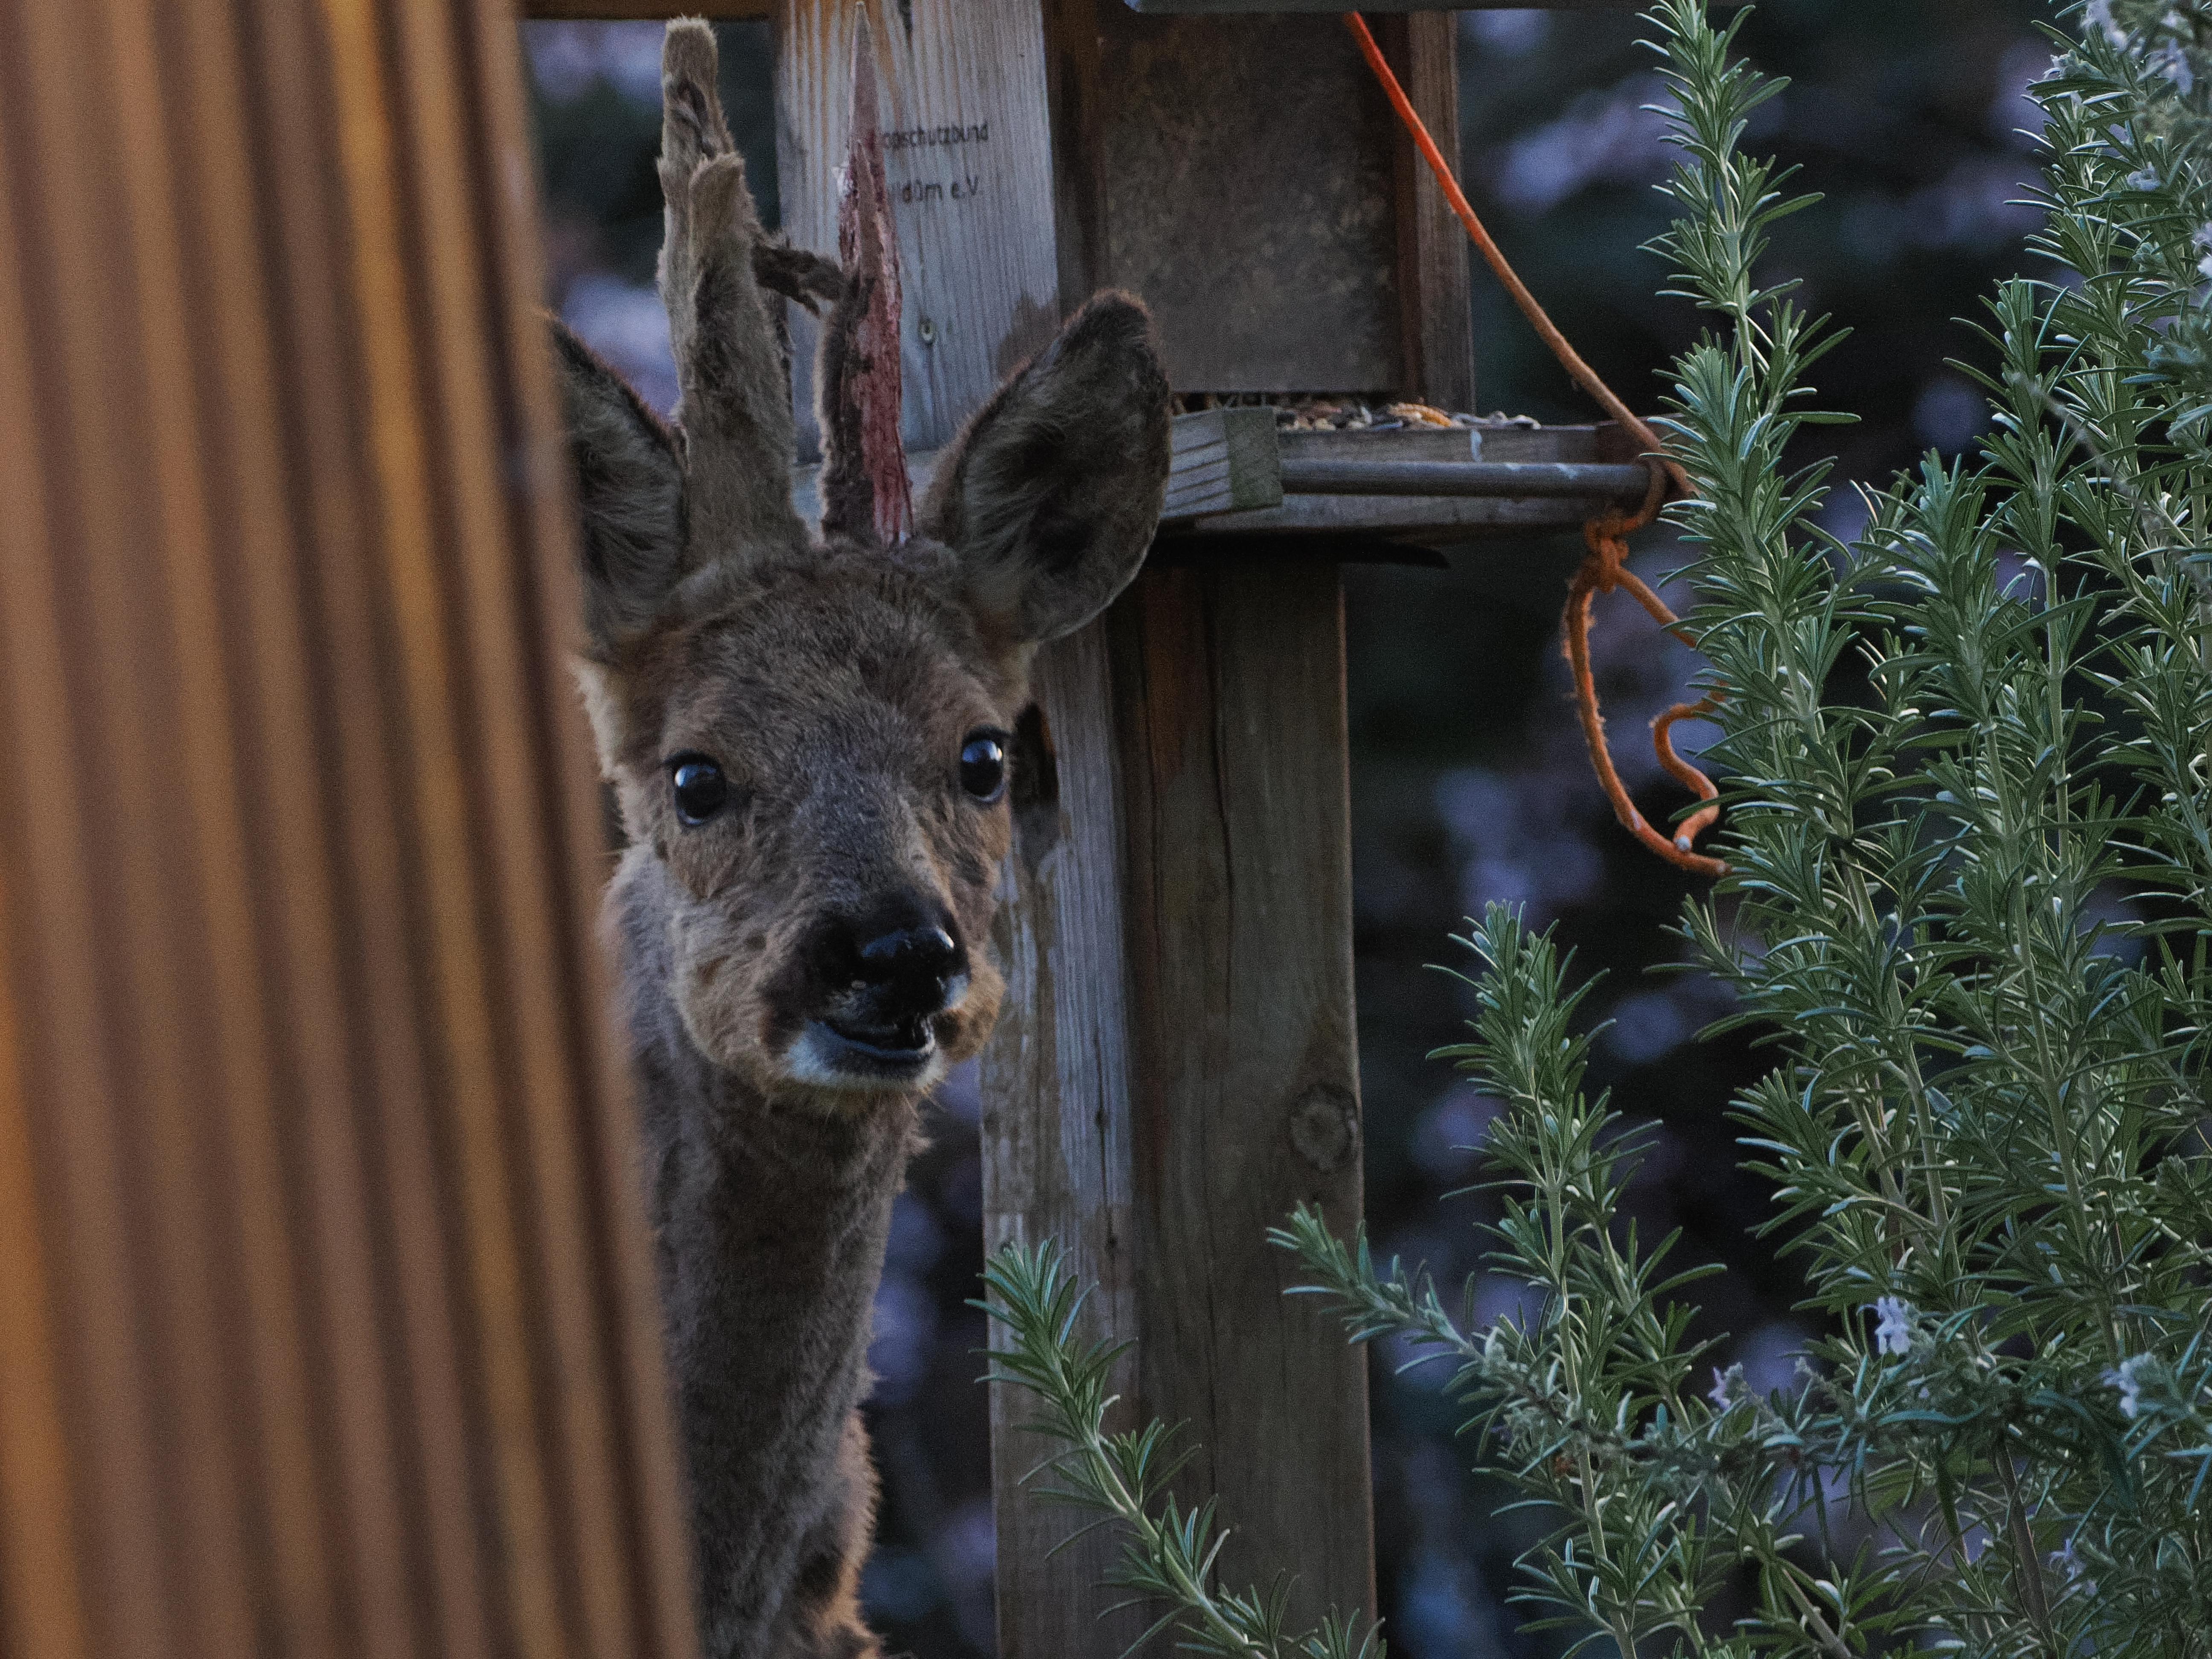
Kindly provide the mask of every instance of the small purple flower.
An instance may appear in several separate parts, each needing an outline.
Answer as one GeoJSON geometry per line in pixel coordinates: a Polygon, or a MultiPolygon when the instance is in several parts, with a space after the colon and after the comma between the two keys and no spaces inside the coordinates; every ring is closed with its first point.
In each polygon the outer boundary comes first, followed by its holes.
{"type": "Polygon", "coordinates": [[[2087,1576],[2087,1567],[2076,1553],[2075,1537],[2069,1535],[2060,1549],[2051,1553],[2048,1562],[2052,1569],[2062,1573],[2069,1587],[2078,1587],[2082,1594],[2092,1596],[2097,1594],[2097,1582],[2087,1576]]]}
{"type": "Polygon", "coordinates": [[[2183,50],[2178,41],[2168,40],[2162,42],[2148,54],[2148,66],[2171,83],[2180,95],[2187,96],[2194,88],[2194,75],[2183,50]]]}
{"type": "Polygon", "coordinates": [[[1716,1367],[1713,1371],[1714,1383],[1706,1396],[1718,1411],[1725,1413],[1739,1400],[1746,1397],[1747,1390],[1744,1370],[1741,1364],[1735,1364],[1724,1372],[1716,1367]]]}
{"type": "Polygon", "coordinates": [[[1875,1334],[1877,1352],[1903,1357],[1910,1352],[1913,1330],[1914,1309],[1902,1297],[1886,1296],[1877,1299],[1874,1308],[1879,1322],[1875,1334]]]}
{"type": "Polygon", "coordinates": [[[2149,1354],[2132,1356],[2124,1360],[2118,1370],[2105,1373],[2102,1381],[2119,1392],[2119,1407],[2124,1416],[2132,1421],[2140,1413],[2142,1374],[2151,1363],[2149,1354]]]}

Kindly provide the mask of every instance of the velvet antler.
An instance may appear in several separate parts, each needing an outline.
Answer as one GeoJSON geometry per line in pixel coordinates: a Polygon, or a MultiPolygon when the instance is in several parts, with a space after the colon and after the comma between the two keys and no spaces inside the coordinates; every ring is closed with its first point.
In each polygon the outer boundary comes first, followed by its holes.
{"type": "Polygon", "coordinates": [[[847,286],[825,328],[819,363],[817,395],[823,424],[823,532],[896,546],[913,532],[913,509],[906,462],[901,441],[901,295],[896,243],[878,130],[876,66],[869,19],[864,8],[859,14],[853,66],[850,137],[839,206],[839,252],[847,286]]]}
{"type": "Polygon", "coordinates": [[[776,310],[763,283],[811,297],[838,286],[833,267],[776,246],[763,231],[718,100],[718,53],[710,27],[696,19],[670,24],[663,54],[664,122],[659,172],[666,208],[659,281],[681,390],[676,420],[683,430],[690,543],[708,559],[753,558],[776,548],[802,545],[806,534],[791,500],[793,424],[776,310]]]}

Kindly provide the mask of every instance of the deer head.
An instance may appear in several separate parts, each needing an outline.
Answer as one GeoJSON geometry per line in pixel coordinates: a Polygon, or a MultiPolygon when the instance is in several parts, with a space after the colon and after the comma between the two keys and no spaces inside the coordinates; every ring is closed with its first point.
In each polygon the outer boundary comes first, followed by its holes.
{"type": "Polygon", "coordinates": [[[582,514],[587,642],[580,674],[602,762],[633,846],[624,877],[655,895],[624,927],[647,928],[686,1033],[704,1055],[763,1090],[836,1109],[842,1097],[922,1090],[988,1036],[1004,988],[985,951],[996,872],[1010,843],[1007,754],[1034,648],[1096,616],[1134,574],[1158,518],[1169,465],[1168,391],[1141,306],[1117,294],[1095,297],[980,410],[949,451],[905,536],[904,460],[896,454],[896,271],[875,141],[872,64],[856,68],[855,158],[840,240],[845,270],[763,235],[717,101],[714,38],[703,23],[677,22],[665,37],[662,160],[666,233],[659,275],[682,388],[674,426],[665,424],[571,333],[555,330],[582,514]],[[817,376],[824,444],[821,533],[811,532],[792,505],[793,433],[776,295],[830,306],[817,376]]]}

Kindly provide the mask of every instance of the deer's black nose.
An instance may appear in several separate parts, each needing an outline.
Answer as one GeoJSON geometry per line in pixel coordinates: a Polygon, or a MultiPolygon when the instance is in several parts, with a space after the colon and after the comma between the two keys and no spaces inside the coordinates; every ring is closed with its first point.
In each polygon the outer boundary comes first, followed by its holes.
{"type": "Polygon", "coordinates": [[[963,956],[958,946],[944,927],[933,924],[896,928],[867,939],[860,946],[860,976],[871,984],[889,986],[903,981],[950,979],[958,971],[963,956]]]}
{"type": "Polygon", "coordinates": [[[940,1012],[959,996],[969,970],[968,957],[951,915],[940,905],[917,895],[883,904],[870,913],[833,927],[829,946],[833,969],[823,975],[832,988],[853,988],[866,997],[856,1011],[884,1020],[924,1017],[940,1012]]]}

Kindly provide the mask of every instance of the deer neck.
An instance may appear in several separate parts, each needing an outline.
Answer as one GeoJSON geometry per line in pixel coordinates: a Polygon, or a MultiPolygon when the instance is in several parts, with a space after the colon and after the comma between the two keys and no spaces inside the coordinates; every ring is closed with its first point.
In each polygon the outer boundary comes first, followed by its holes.
{"type": "Polygon", "coordinates": [[[707,1630],[726,1632],[732,1652],[750,1651],[747,1633],[772,1627],[799,1548],[840,1485],[839,1453],[848,1419],[866,1393],[872,1304],[882,1274],[890,1216],[917,1134],[918,1103],[889,1096],[837,1114],[763,1092],[710,1060],[690,1041],[670,993],[665,873],[646,849],[633,848],[609,892],[609,912],[621,959],[666,1347],[690,1483],[707,1630]]]}

